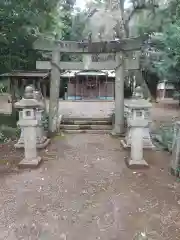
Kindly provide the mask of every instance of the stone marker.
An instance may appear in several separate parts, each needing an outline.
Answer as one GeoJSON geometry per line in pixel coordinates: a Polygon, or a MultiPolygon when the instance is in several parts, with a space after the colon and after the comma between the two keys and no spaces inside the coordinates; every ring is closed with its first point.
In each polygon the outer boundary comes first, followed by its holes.
{"type": "Polygon", "coordinates": [[[15,108],[20,109],[21,109],[22,113],[21,119],[19,120],[18,125],[23,129],[24,145],[25,158],[19,163],[19,167],[37,167],[41,161],[41,157],[37,156],[36,141],[36,128],[38,124],[38,122],[36,119],[36,108],[43,108],[43,104],[42,106],[38,101],[34,99],[33,90],[32,86],[27,86],[25,89],[25,93],[23,98],[18,102],[15,103],[15,108]]]}
{"type": "Polygon", "coordinates": [[[180,121],[177,121],[174,126],[174,132],[172,148],[172,154],[171,167],[171,171],[172,175],[179,177],[180,175],[180,121]]]}
{"type": "Polygon", "coordinates": [[[43,106],[43,109],[39,108],[37,108],[35,113],[36,117],[37,122],[38,120],[37,130],[36,128],[37,133],[36,142],[36,147],[39,148],[45,148],[50,142],[50,138],[49,140],[45,134],[44,128],[42,122],[43,115],[45,112],[45,108],[43,99],[42,94],[40,91],[34,91],[34,97],[40,104],[40,106],[43,106]]]}

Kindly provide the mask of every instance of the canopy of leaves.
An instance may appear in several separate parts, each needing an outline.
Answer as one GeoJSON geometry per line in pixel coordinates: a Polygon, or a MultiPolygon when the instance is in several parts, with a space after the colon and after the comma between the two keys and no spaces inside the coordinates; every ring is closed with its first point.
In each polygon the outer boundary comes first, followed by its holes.
{"type": "Polygon", "coordinates": [[[35,69],[35,63],[38,53],[32,50],[32,44],[37,37],[42,34],[61,37],[63,39],[65,38],[70,39],[70,29],[72,24],[71,20],[71,12],[75,2],[74,0],[45,0],[41,1],[27,0],[5,0],[0,2],[0,69],[0,73],[4,72],[8,72],[14,69],[35,69]]]}
{"type": "Polygon", "coordinates": [[[140,29],[140,33],[145,32],[149,33],[151,36],[151,40],[149,44],[146,49],[149,54],[149,58],[146,58],[145,67],[152,72],[156,73],[161,79],[165,78],[173,82],[176,82],[180,80],[180,1],[172,0],[167,4],[162,7],[158,8],[147,21],[139,25],[140,29]]]}

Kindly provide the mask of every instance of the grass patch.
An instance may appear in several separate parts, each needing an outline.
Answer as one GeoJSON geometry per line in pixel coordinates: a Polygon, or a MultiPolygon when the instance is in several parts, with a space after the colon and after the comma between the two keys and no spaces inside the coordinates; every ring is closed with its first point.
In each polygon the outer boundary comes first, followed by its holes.
{"type": "Polygon", "coordinates": [[[0,143],[5,143],[9,141],[10,140],[16,140],[20,135],[20,129],[17,127],[15,128],[4,125],[1,125],[0,128],[0,143]]]}
{"type": "Polygon", "coordinates": [[[7,165],[9,162],[7,159],[0,159],[0,165],[7,165]]]}
{"type": "Polygon", "coordinates": [[[174,127],[173,125],[169,126],[162,125],[158,130],[157,133],[157,137],[156,137],[159,142],[161,143],[164,148],[171,152],[172,150],[173,137],[174,133],[174,127]]]}
{"type": "Polygon", "coordinates": [[[61,139],[65,137],[64,133],[61,133],[53,137],[54,141],[55,140],[61,139]]]}

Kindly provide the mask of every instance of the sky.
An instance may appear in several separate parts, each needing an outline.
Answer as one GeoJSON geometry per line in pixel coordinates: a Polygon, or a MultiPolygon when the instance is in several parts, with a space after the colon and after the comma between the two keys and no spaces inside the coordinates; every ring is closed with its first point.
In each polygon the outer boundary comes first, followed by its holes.
{"type": "MultiPolygon", "coordinates": [[[[87,2],[92,1],[90,0],[76,0],[76,6],[79,8],[84,9],[87,2]]],[[[125,1],[125,7],[129,7],[129,6],[128,2],[130,1],[125,1]]]]}
{"type": "Polygon", "coordinates": [[[79,8],[84,9],[86,2],[91,1],[89,0],[76,0],[76,6],[79,8]]]}

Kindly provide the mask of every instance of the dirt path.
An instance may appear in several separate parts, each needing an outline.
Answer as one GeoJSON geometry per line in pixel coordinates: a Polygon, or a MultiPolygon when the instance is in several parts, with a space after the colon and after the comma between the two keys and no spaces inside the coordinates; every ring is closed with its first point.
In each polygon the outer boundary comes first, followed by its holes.
{"type": "Polygon", "coordinates": [[[45,161],[37,170],[27,171],[22,170],[8,175],[1,175],[0,180],[0,239],[13,240],[19,239],[32,240],[93,240],[97,239],[110,240],[131,240],[136,232],[145,230],[151,235],[153,240],[174,240],[179,239],[180,233],[180,213],[179,209],[180,197],[180,187],[173,177],[168,174],[168,165],[169,157],[163,153],[158,152],[150,153],[145,157],[152,167],[144,171],[133,171],[128,169],[124,163],[124,157],[127,153],[120,149],[119,139],[114,139],[107,135],[97,135],[79,134],[77,135],[70,135],[60,138],[56,138],[50,146],[44,157],[45,161]]]}

